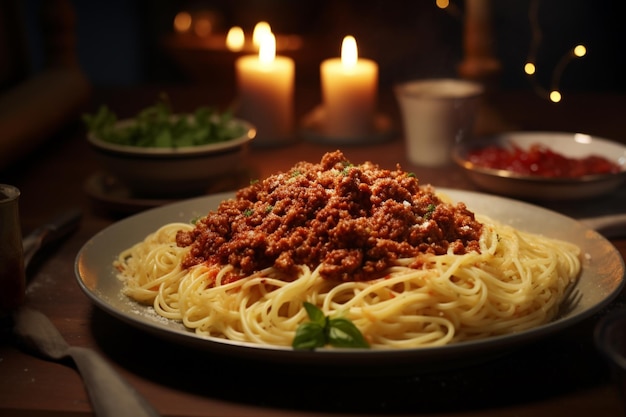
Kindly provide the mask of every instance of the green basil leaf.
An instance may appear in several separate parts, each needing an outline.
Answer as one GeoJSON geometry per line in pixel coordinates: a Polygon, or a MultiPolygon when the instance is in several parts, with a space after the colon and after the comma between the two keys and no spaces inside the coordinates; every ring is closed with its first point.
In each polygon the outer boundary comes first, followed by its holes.
{"type": "Polygon", "coordinates": [[[296,331],[296,334],[292,342],[292,346],[294,349],[305,350],[312,350],[316,348],[326,346],[326,340],[324,327],[314,322],[306,322],[299,325],[296,331]]]}
{"type": "Polygon", "coordinates": [[[322,328],[326,326],[326,318],[322,310],[316,306],[308,302],[304,302],[303,304],[306,311],[310,320],[315,323],[322,327],[322,328]]]}
{"type": "Polygon", "coordinates": [[[343,318],[333,318],[329,320],[328,338],[328,342],[331,346],[338,347],[367,348],[369,345],[357,327],[350,320],[343,318]]]}
{"type": "Polygon", "coordinates": [[[321,309],[310,303],[304,301],[303,305],[310,320],[311,321],[300,324],[297,329],[292,345],[293,349],[305,349],[312,350],[319,347],[323,347],[329,344],[334,347],[353,348],[369,348],[369,345],[357,327],[348,319],[341,317],[332,318],[326,317],[321,309]]]}

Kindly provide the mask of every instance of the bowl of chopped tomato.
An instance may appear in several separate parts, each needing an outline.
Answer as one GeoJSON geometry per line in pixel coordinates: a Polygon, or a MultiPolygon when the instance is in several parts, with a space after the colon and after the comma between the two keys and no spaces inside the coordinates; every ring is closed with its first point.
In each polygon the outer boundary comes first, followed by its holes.
{"type": "Polygon", "coordinates": [[[556,200],[589,198],[610,192],[621,186],[626,180],[626,145],[606,139],[579,133],[549,132],[510,132],[458,144],[453,151],[453,160],[465,170],[469,177],[479,188],[498,194],[527,199],[556,200]]]}

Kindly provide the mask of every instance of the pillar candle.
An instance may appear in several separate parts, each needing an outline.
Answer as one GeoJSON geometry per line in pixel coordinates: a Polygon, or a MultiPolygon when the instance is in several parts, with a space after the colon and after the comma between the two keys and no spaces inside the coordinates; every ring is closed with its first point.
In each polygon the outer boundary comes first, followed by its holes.
{"type": "Polygon", "coordinates": [[[324,127],[324,133],[329,136],[335,136],[345,138],[357,138],[372,132],[376,107],[378,83],[378,64],[372,60],[359,58],[355,39],[351,35],[343,39],[341,58],[332,58],[323,61],[320,68],[321,74],[323,105],[325,114],[324,127]]]}
{"type": "Polygon", "coordinates": [[[257,135],[254,142],[258,145],[275,145],[284,143],[293,139],[294,99],[294,89],[295,67],[294,61],[288,57],[275,55],[275,36],[269,32],[261,41],[258,55],[246,55],[239,58],[235,61],[239,104],[238,116],[254,124],[257,129],[257,135]]]}

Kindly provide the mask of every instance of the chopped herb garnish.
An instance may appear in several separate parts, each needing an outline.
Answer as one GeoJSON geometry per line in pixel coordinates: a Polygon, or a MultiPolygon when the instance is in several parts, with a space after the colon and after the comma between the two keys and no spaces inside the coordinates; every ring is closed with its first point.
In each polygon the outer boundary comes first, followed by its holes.
{"type": "Polygon", "coordinates": [[[119,145],[141,147],[174,148],[202,145],[226,141],[239,137],[245,133],[245,128],[241,125],[233,122],[232,112],[220,113],[209,107],[199,107],[188,117],[175,114],[166,95],[162,95],[155,104],[144,109],[133,117],[133,122],[123,126],[117,125],[118,119],[117,115],[106,106],[101,106],[95,114],[84,114],[82,118],[89,132],[104,141],[119,145]]]}
{"type": "Polygon", "coordinates": [[[246,209],[243,213],[245,217],[249,217],[255,212],[251,209],[246,209]]]}
{"type": "Polygon", "coordinates": [[[424,216],[424,219],[429,219],[432,215],[436,208],[436,205],[434,204],[429,204],[427,208],[427,211],[424,216]]]}
{"type": "Polygon", "coordinates": [[[292,345],[293,349],[310,350],[328,345],[335,347],[348,348],[368,348],[369,345],[357,327],[348,319],[341,317],[337,317],[333,318],[325,316],[322,310],[310,303],[304,302],[304,306],[310,321],[300,324],[297,329],[292,345]]]}
{"type": "Polygon", "coordinates": [[[351,164],[350,166],[346,166],[342,171],[342,175],[345,176],[347,176],[350,170],[353,166],[351,164]]]}

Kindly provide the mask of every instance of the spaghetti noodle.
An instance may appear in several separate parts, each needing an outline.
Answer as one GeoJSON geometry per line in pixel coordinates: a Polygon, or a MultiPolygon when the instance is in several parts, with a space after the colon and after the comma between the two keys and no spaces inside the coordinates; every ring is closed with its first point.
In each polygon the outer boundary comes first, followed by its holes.
{"type": "MultiPolygon", "coordinates": [[[[267,345],[290,346],[298,325],[308,320],[303,305],[305,301],[317,306],[328,316],[343,315],[356,325],[373,348],[409,348],[435,346],[520,331],[540,325],[554,318],[566,292],[580,271],[579,250],[575,245],[522,231],[468,211],[462,204],[455,206],[436,196],[431,188],[423,187],[411,197],[404,196],[399,205],[410,210],[422,205],[406,227],[426,230],[417,241],[394,229],[382,238],[376,221],[369,218],[367,231],[377,237],[373,241],[364,237],[343,253],[352,256],[358,248],[369,248],[348,262],[348,268],[353,268],[355,259],[359,259],[360,271],[350,279],[348,269],[332,255],[337,248],[325,251],[301,241],[301,246],[320,255],[316,260],[289,247],[289,257],[258,256],[246,249],[252,240],[241,241],[241,247],[234,245],[221,263],[214,249],[206,250],[218,237],[211,219],[222,218],[217,224],[223,225],[225,213],[254,222],[250,213],[244,214],[250,203],[255,210],[268,202],[265,185],[278,182],[276,175],[253,187],[257,198],[251,199],[251,189],[240,191],[234,201],[246,200],[239,210],[233,210],[233,201],[227,202],[195,224],[168,223],[119,255],[115,263],[126,295],[139,302],[151,305],[159,315],[182,323],[199,334],[267,345]],[[444,224],[450,220],[459,230],[454,231],[444,224]],[[423,225],[438,222],[440,228],[433,229],[423,225]],[[434,241],[433,235],[448,237],[434,241]],[[363,273],[364,265],[371,265],[367,273],[363,273]],[[376,243],[385,250],[376,251],[376,243]],[[245,268],[252,262],[251,271],[245,268]]],[[[394,183],[402,183],[409,176],[399,170],[393,173],[366,164],[353,169],[375,172],[374,178],[394,178],[394,183]]],[[[332,172],[344,155],[334,153],[329,164],[298,166],[299,172],[332,172]]],[[[245,235],[251,232],[241,225],[225,229],[219,247],[227,246],[226,239],[237,240],[236,227],[245,235]]],[[[376,181],[369,183],[363,171],[358,178],[370,184],[369,201],[376,201],[378,194],[370,192],[376,181]]],[[[352,229],[339,242],[341,247],[356,236],[352,229]]],[[[398,215],[405,212],[398,209],[386,212],[398,215]]],[[[318,213],[328,206],[320,205],[313,212],[318,213]]],[[[310,224],[312,218],[302,218],[303,224],[310,224]]],[[[326,246],[333,240],[326,236],[326,246]]]]}

